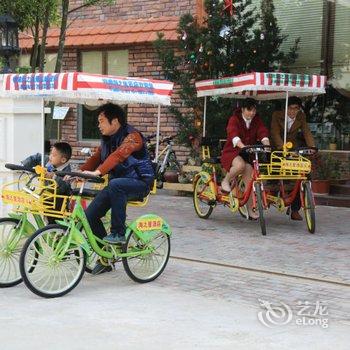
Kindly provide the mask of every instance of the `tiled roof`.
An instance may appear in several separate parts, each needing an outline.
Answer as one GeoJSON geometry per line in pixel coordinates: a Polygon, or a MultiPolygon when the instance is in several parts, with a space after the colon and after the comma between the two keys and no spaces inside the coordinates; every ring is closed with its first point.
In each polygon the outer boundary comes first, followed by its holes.
{"type": "MultiPolygon", "coordinates": [[[[65,47],[85,47],[125,44],[144,43],[154,41],[157,37],[157,32],[163,32],[166,40],[175,41],[179,38],[176,30],[179,19],[178,17],[161,17],[159,18],[149,18],[149,19],[105,21],[100,23],[90,20],[75,20],[68,29],[66,36],[65,47]]],[[[59,28],[50,28],[47,37],[47,49],[53,49],[58,47],[59,35],[59,28]]],[[[28,33],[20,33],[20,47],[24,49],[31,49],[33,44],[33,37],[28,33]]]]}

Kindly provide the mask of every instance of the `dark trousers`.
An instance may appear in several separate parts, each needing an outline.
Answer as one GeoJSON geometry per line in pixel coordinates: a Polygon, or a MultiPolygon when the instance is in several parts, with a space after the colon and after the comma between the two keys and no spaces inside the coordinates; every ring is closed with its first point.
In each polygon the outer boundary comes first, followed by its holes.
{"type": "Polygon", "coordinates": [[[89,223],[94,234],[100,238],[103,238],[107,234],[101,219],[111,207],[111,233],[121,235],[125,235],[126,226],[125,225],[127,200],[142,200],[149,192],[149,186],[141,180],[129,178],[116,178],[109,181],[109,184],[96,196],[85,211],[89,223]]]}
{"type": "Polygon", "coordinates": [[[294,200],[291,204],[291,208],[292,212],[299,211],[301,207],[301,204],[300,195],[298,192],[294,200]]]}

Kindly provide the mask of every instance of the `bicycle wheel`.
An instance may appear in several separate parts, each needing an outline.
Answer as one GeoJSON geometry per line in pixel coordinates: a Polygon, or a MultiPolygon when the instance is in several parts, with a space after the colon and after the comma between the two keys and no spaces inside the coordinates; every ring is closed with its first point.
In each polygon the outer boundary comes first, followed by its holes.
{"type": "Polygon", "coordinates": [[[20,234],[13,231],[17,226],[20,220],[9,218],[1,218],[0,221],[0,288],[11,287],[16,285],[22,282],[19,266],[20,253],[25,241],[25,237],[21,237],[18,241],[16,235],[20,234]]]}
{"type": "MultiPolygon", "coordinates": [[[[239,207],[238,210],[239,214],[244,218],[248,220],[249,218],[249,214],[247,204],[244,205],[239,207]]],[[[245,191],[245,186],[244,182],[241,177],[239,177],[237,185],[238,190],[242,195],[245,191]]]]}
{"type": "Polygon", "coordinates": [[[258,219],[260,224],[262,235],[266,235],[266,226],[264,216],[264,210],[262,193],[261,184],[259,183],[255,183],[255,193],[257,205],[257,207],[259,214],[259,219],[258,219]]]}
{"type": "Polygon", "coordinates": [[[207,219],[211,214],[213,210],[214,206],[210,204],[209,203],[209,199],[201,198],[202,194],[210,194],[210,196],[213,196],[209,185],[205,184],[205,183],[201,177],[199,177],[195,180],[194,184],[193,199],[194,206],[196,213],[199,217],[203,219],[207,219]]]}
{"type": "Polygon", "coordinates": [[[42,297],[48,298],[59,297],[64,295],[76,287],[80,281],[84,272],[86,261],[85,253],[81,247],[72,243],[61,258],[55,250],[66,243],[67,236],[66,232],[67,228],[60,225],[49,225],[44,228],[39,230],[27,240],[23,248],[20,258],[20,270],[23,280],[28,288],[34,293],[42,297]]]}
{"type": "Polygon", "coordinates": [[[170,255],[170,239],[169,235],[161,231],[157,232],[151,240],[145,244],[141,242],[134,232],[131,232],[128,237],[126,243],[126,253],[140,252],[140,255],[125,257],[122,258],[124,268],[128,276],[133,280],[140,283],[146,283],[154,280],[162,273],[166,266],[170,255]],[[152,251],[146,255],[141,254],[143,249],[149,249],[152,251]]]}
{"type": "Polygon", "coordinates": [[[174,151],[173,151],[169,154],[168,163],[167,161],[167,166],[166,168],[175,170],[179,172],[181,172],[181,168],[180,164],[177,159],[176,155],[174,151]]]}
{"type": "Polygon", "coordinates": [[[308,230],[311,234],[315,232],[316,223],[315,214],[315,207],[312,194],[311,187],[309,182],[305,182],[303,190],[304,200],[304,212],[307,226],[308,230]]]}

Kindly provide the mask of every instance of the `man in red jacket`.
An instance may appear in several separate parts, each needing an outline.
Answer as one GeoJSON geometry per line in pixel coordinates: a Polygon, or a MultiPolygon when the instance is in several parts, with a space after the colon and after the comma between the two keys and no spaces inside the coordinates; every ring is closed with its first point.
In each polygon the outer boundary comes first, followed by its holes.
{"type": "MultiPolygon", "coordinates": [[[[242,101],[241,108],[236,109],[230,118],[227,125],[227,140],[224,146],[221,156],[221,162],[223,167],[227,172],[227,173],[221,184],[222,191],[229,192],[231,191],[231,183],[237,176],[241,174],[246,187],[251,179],[253,170],[251,165],[239,154],[241,149],[246,146],[256,144],[260,142],[265,145],[270,145],[268,129],[265,126],[260,118],[256,113],[256,100],[249,98],[242,101]]],[[[257,214],[251,211],[251,200],[248,201],[248,209],[250,217],[254,219],[257,219],[257,214]]]]}

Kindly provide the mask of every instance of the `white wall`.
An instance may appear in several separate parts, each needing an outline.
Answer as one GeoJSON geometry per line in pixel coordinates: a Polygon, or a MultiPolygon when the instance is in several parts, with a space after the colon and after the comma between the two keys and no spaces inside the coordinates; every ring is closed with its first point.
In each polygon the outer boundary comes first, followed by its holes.
{"type": "MultiPolygon", "coordinates": [[[[42,119],[42,112],[43,106],[41,100],[30,100],[8,99],[0,98],[0,190],[4,183],[12,181],[14,175],[4,167],[5,163],[10,163],[19,164],[21,160],[34,153],[41,152],[43,142],[42,119]]],[[[11,208],[3,205],[0,199],[0,216],[4,216],[6,212],[11,208]]]]}

